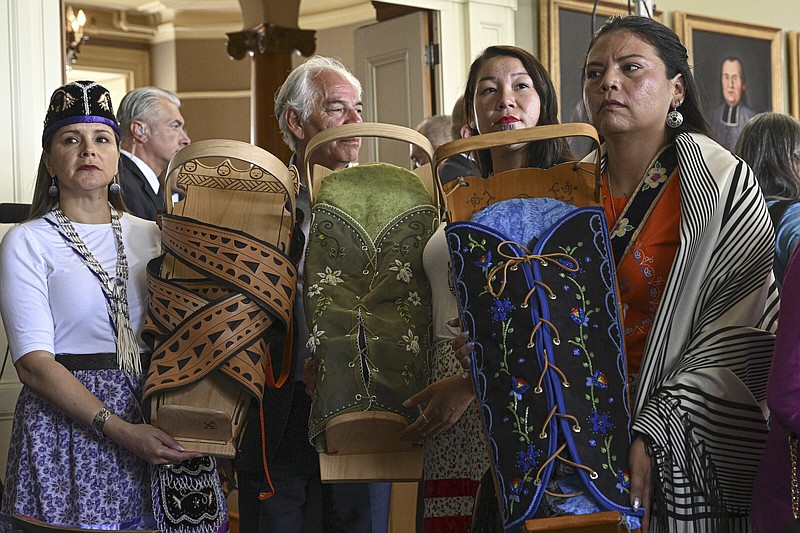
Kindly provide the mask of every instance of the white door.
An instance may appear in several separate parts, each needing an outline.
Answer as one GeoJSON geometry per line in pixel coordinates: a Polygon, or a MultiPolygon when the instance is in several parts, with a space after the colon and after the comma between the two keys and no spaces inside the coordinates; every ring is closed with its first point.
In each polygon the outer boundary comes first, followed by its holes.
{"type": "MultiPolygon", "coordinates": [[[[354,36],[356,75],[363,83],[364,121],[388,123],[413,128],[433,112],[432,69],[427,60],[427,54],[432,50],[430,32],[430,12],[420,11],[356,29],[354,36]]],[[[364,161],[380,161],[408,168],[410,163],[408,145],[396,141],[364,139],[360,158],[364,161]]]]}

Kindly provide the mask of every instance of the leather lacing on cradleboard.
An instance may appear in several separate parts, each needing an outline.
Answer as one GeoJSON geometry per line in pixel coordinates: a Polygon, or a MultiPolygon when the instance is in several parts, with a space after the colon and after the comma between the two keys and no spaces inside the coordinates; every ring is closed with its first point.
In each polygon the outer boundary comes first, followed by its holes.
{"type": "Polygon", "coordinates": [[[148,285],[151,293],[150,306],[143,336],[155,345],[144,393],[145,398],[159,392],[188,385],[217,370],[229,377],[256,399],[262,400],[265,383],[274,387],[282,385],[288,375],[290,362],[285,353],[279,378],[275,380],[269,349],[264,340],[264,333],[277,322],[288,328],[296,283],[296,270],[284,253],[267,243],[238,231],[214,226],[174,215],[162,215],[162,241],[166,253],[148,263],[148,285]],[[170,254],[207,279],[167,279],[161,275],[161,265],[170,254]]]}
{"type": "MultiPolygon", "coordinates": [[[[296,270],[289,258],[274,246],[241,232],[174,215],[161,215],[162,243],[166,253],[148,263],[147,273],[150,303],[143,336],[154,348],[150,369],[144,388],[145,399],[155,394],[189,385],[216,371],[226,376],[261,404],[265,385],[275,389],[282,386],[290,373],[291,343],[286,341],[276,379],[269,346],[265,340],[265,333],[277,324],[288,329],[286,337],[291,338],[291,311],[296,283],[296,270]],[[162,265],[170,255],[204,277],[181,280],[162,276],[162,265]]],[[[264,472],[270,481],[269,470],[264,457],[264,472]]]]}
{"type": "MultiPolygon", "coordinates": [[[[497,254],[506,260],[493,268],[488,277],[487,289],[494,298],[501,298],[507,283],[507,274],[509,270],[516,271],[522,263],[530,265],[534,260],[543,265],[553,264],[567,272],[577,272],[579,268],[576,260],[568,254],[558,253],[543,255],[533,254],[523,245],[510,241],[503,241],[497,247],[497,254]],[[525,255],[519,256],[504,254],[502,247],[512,245],[524,251],[525,255]],[[499,289],[494,289],[494,282],[498,274],[502,274],[499,289]]],[[[584,469],[592,480],[599,476],[592,468],[575,462],[562,455],[568,445],[563,442],[542,464],[537,471],[534,484],[538,486],[542,485],[543,473],[549,464],[557,460],[576,468],[584,469]]],[[[543,367],[533,393],[540,394],[544,391],[543,384],[550,370],[556,373],[562,387],[570,387],[569,380],[559,367],[550,361],[550,357],[545,357],[543,367]]],[[[579,433],[582,429],[577,418],[567,413],[558,412],[558,405],[553,405],[545,419],[541,424],[540,439],[546,439],[548,435],[546,429],[554,416],[572,421],[572,431],[579,433]]],[[[543,325],[551,329],[553,345],[560,345],[560,338],[556,325],[541,316],[532,328],[529,337],[528,348],[534,348],[536,334],[543,325]]],[[[546,291],[548,299],[557,300],[556,295],[548,285],[538,280],[533,280],[533,286],[519,305],[522,309],[529,308],[531,296],[539,289],[546,291]]],[[[560,497],[579,496],[583,492],[568,494],[557,494],[544,490],[549,494],[560,497]]]]}
{"type": "MultiPolygon", "coordinates": [[[[475,384],[490,448],[490,458],[505,528],[514,528],[535,515],[558,461],[576,469],[588,493],[604,508],[634,515],[628,506],[627,448],[630,443],[630,424],[624,354],[611,251],[600,208],[584,208],[574,210],[527,247],[511,240],[491,228],[472,222],[455,222],[446,229],[464,329],[472,332],[475,348],[473,359],[475,384]]],[[[564,497],[581,495],[577,493],[554,495],[564,497]]]]}

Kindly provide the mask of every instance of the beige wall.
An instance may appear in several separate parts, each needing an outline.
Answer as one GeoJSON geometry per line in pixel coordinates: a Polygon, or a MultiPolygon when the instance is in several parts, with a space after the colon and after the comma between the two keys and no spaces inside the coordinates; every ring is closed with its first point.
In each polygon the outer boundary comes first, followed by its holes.
{"type": "Polygon", "coordinates": [[[248,57],[238,61],[231,60],[227,54],[225,37],[214,39],[194,39],[178,40],[174,42],[176,92],[182,99],[181,110],[186,122],[190,136],[194,141],[215,138],[233,139],[249,142],[251,138],[250,133],[250,76],[252,60],[248,57]]]}

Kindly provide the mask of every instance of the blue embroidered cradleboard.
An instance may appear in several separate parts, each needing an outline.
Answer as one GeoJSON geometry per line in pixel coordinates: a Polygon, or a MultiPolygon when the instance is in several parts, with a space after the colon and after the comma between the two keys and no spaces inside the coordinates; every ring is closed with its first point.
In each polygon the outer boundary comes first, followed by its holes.
{"type": "Polygon", "coordinates": [[[510,531],[535,515],[557,460],[576,465],[584,487],[601,508],[635,515],[629,505],[628,449],[631,441],[626,367],[614,267],[604,213],[600,207],[576,208],[551,199],[539,198],[501,201],[476,214],[477,221],[451,223],[446,229],[454,281],[463,326],[475,344],[472,368],[504,527],[510,531]]]}

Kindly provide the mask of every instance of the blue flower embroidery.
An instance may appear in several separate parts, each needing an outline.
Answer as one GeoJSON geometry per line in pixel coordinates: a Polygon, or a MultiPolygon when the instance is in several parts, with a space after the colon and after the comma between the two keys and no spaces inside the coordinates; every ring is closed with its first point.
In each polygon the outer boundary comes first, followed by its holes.
{"type": "Polygon", "coordinates": [[[557,259],[557,261],[562,265],[567,268],[567,269],[572,270],[576,269],[576,266],[574,262],[567,259],[561,258],[557,259]]]}
{"type": "Polygon", "coordinates": [[[511,303],[509,298],[503,299],[505,300],[495,299],[493,304],[490,310],[492,314],[492,321],[503,321],[507,319],[507,314],[515,308],[511,303]]]}
{"type": "Polygon", "coordinates": [[[619,491],[621,493],[630,491],[630,478],[629,474],[618,467],[617,472],[617,481],[616,487],[619,491]]]}
{"type": "Polygon", "coordinates": [[[604,374],[600,370],[596,370],[592,376],[586,378],[586,386],[590,387],[595,386],[605,390],[608,386],[608,381],[604,374]]]}
{"type": "Polygon", "coordinates": [[[592,430],[597,433],[598,432],[604,435],[609,431],[614,428],[614,425],[609,421],[610,415],[609,413],[601,413],[594,411],[592,415],[589,419],[589,421],[592,425],[592,430]]]}
{"type": "Polygon", "coordinates": [[[509,396],[516,397],[517,400],[521,400],[523,394],[531,387],[524,379],[515,377],[512,376],[512,389],[509,394],[509,396]]]}
{"type": "Polygon", "coordinates": [[[525,471],[531,470],[536,467],[537,461],[541,453],[540,451],[534,448],[533,444],[529,444],[526,450],[518,452],[518,458],[517,465],[525,471]]]}
{"type": "Polygon", "coordinates": [[[474,261],[474,265],[481,268],[483,272],[487,272],[488,269],[492,267],[492,255],[491,250],[485,252],[486,253],[479,257],[478,261],[474,261]]]}
{"type": "Polygon", "coordinates": [[[523,490],[524,486],[522,479],[518,478],[512,480],[509,487],[510,489],[510,495],[512,500],[516,502],[520,502],[520,497],[519,497],[523,490]]]}
{"type": "Polygon", "coordinates": [[[584,308],[580,307],[574,307],[570,312],[570,317],[576,324],[584,326],[588,326],[589,319],[585,314],[584,308]]]}
{"type": "Polygon", "coordinates": [[[574,348],[572,353],[573,353],[574,356],[580,356],[581,354],[581,350],[578,348],[574,348]]]}

